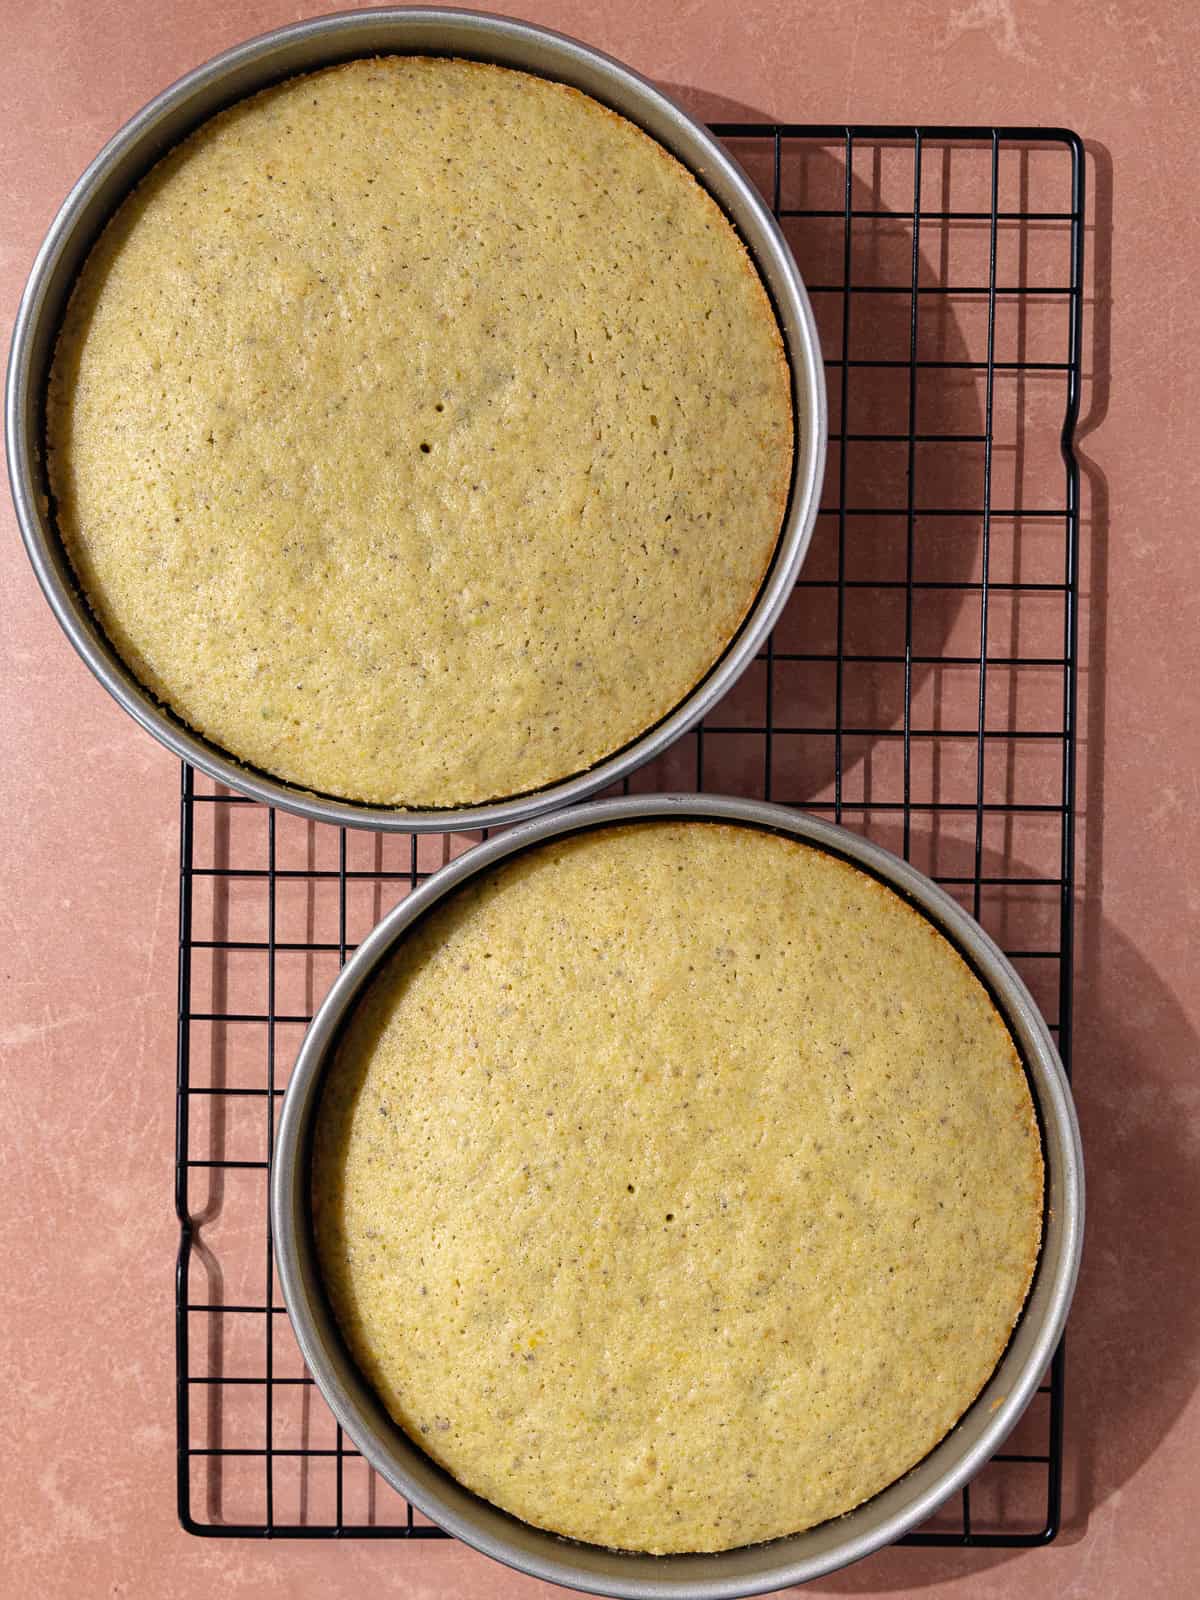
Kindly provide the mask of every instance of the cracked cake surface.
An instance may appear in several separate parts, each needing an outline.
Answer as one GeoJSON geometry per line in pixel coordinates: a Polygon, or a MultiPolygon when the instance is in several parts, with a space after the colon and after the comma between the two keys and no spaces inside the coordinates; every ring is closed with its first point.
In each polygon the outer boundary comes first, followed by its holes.
{"type": "Polygon", "coordinates": [[[849,1510],[901,1476],[939,1442],[980,1392],[1000,1358],[1031,1284],[1040,1240],[1044,1165],[1031,1093],[1010,1035],[982,984],[941,932],[888,887],[830,854],[756,829],[697,821],[652,821],[605,829],[532,848],[459,889],[408,931],[358,1004],[326,1075],[312,1156],[315,1235],[323,1279],[349,1350],[399,1426],[464,1485],[530,1523],[583,1541],[650,1552],[713,1551],[789,1534],[849,1510]]]}
{"type": "Polygon", "coordinates": [[[626,745],[681,702],[721,655],[753,603],[776,547],[791,478],[792,408],[788,366],[769,297],[732,226],[690,172],[635,125],[572,88],[501,67],[451,59],[388,57],[346,63],[269,88],[208,121],[154,168],[118,210],[85,264],[65,314],[47,397],[48,474],[61,538],[99,624],[134,676],[183,721],[237,758],[301,788],[388,806],[453,807],[527,792],[583,771],[626,745]]]}

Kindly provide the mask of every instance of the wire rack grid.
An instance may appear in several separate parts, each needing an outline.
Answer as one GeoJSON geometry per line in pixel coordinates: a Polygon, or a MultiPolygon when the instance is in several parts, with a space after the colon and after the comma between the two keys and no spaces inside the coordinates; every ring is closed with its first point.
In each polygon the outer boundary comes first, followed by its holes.
{"type": "MultiPolygon", "coordinates": [[[[700,788],[767,798],[824,813],[903,854],[954,894],[998,940],[1028,982],[1070,1063],[1079,477],[1071,447],[1081,378],[1083,150],[1074,133],[1023,128],[719,125],[716,130],[763,189],[789,239],[812,294],[830,384],[830,457],[817,531],[801,579],[765,650],[702,727],[624,783],[623,791],[700,788]]],[[[177,1272],[178,1512],[185,1529],[200,1535],[443,1537],[372,1472],[339,1430],[302,1365],[283,1308],[267,1225],[267,1182],[278,1104],[305,1025],[346,955],[394,902],[480,835],[398,836],[323,827],[245,801],[182,769],[176,1203],[181,1233],[177,1272]]],[[[904,1542],[929,1545],[1026,1546],[1055,1538],[1061,1497],[1064,1367],[1060,1348],[1016,1434],[976,1479],[904,1542]]]]}

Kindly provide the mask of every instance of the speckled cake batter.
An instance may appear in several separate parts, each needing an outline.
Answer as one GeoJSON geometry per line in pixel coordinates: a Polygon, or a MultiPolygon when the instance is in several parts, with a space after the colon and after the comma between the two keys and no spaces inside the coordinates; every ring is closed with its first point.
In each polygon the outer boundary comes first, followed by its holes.
{"type": "Polygon", "coordinates": [[[541,847],[485,875],[424,920],[383,970],[347,1031],[320,1104],[314,1159],[315,1237],[331,1300],[352,1352],[398,1422],[434,1458],[477,1493],[538,1526],[598,1544],[656,1552],[716,1550],[784,1535],[846,1511],[902,1475],[943,1437],[989,1378],[1024,1302],[1040,1245],[1043,1167],[1031,1096],[1011,1039],[982,986],[946,940],[898,896],[845,863],[791,840],[723,824],[659,822],[610,829],[541,847]]]}
{"type": "Polygon", "coordinates": [[[268,90],[211,120],[155,168],[117,214],[83,269],[60,338],[48,399],[49,472],[62,539],[102,627],[137,678],[188,723],[237,757],[303,787],[391,806],[455,805],[520,793],[582,770],[621,747],[679,703],[720,654],[751,605],[775,548],[790,479],[792,419],[788,368],[768,298],[733,228],[685,169],[639,129],[575,90],[502,68],[451,60],[388,58],[348,63],[268,90]]]}

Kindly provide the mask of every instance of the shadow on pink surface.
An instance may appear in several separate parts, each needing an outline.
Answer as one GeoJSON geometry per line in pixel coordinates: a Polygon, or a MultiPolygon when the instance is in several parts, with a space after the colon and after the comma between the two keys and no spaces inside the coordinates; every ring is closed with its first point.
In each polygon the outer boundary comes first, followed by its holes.
{"type": "MultiPolygon", "coordinates": [[[[702,737],[690,734],[632,777],[634,791],[703,789],[829,807],[836,794],[852,808],[895,788],[906,695],[919,722],[931,699],[931,665],[954,651],[977,651],[977,606],[968,587],[977,577],[977,528],[983,469],[981,385],[966,364],[981,357],[979,323],[946,288],[961,269],[965,229],[929,224],[919,242],[922,317],[913,327],[910,292],[913,270],[912,173],[878,145],[857,153],[848,192],[854,217],[849,241],[845,230],[846,172],[839,141],[788,140],[775,173],[772,140],[730,135],[725,144],[768,201],[777,185],[782,228],[807,284],[827,373],[830,442],[820,508],[799,584],[774,630],[770,658],[755,662],[706,720],[702,737]],[[920,409],[923,439],[913,446],[913,504],[908,506],[910,409],[920,409]],[[906,562],[919,584],[910,614],[905,607],[906,562]],[[776,730],[769,753],[762,732],[768,720],[776,730]],[[911,680],[904,673],[906,639],[912,648],[911,680]],[[843,293],[847,265],[855,294],[843,293]],[[910,373],[910,352],[922,370],[910,373]]],[[[761,123],[761,115],[722,98],[669,84],[663,87],[709,122],[761,123]]],[[[930,154],[921,190],[949,207],[951,186],[970,182],[945,150],[930,154]]],[[[1007,528],[996,535],[997,546],[1013,538],[1007,528]]]]}

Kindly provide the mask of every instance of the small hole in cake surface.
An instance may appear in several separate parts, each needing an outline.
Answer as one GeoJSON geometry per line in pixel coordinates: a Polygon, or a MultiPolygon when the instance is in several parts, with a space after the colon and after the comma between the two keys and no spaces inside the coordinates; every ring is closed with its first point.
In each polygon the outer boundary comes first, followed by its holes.
{"type": "Polygon", "coordinates": [[[667,1213],[665,1219],[667,1223],[673,1222],[675,1218],[673,1213],[667,1213]]]}
{"type": "Polygon", "coordinates": [[[428,454],[431,450],[431,445],[427,442],[422,442],[419,447],[421,452],[428,454]]]}

